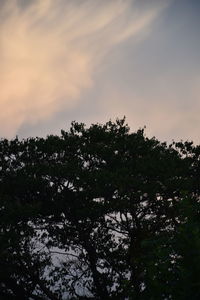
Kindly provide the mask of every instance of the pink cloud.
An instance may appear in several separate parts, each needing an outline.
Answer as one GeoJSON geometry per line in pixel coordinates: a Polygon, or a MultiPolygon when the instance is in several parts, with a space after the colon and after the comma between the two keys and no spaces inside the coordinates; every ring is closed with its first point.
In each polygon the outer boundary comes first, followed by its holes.
{"type": "Polygon", "coordinates": [[[13,136],[22,124],[28,124],[51,118],[55,113],[63,109],[70,109],[78,104],[81,99],[81,93],[86,89],[92,88],[95,72],[111,48],[135,36],[148,31],[149,26],[160,11],[160,6],[143,13],[135,11],[131,7],[134,1],[107,0],[66,1],[40,0],[30,1],[26,8],[21,9],[15,0],[7,0],[1,10],[1,14],[7,16],[1,20],[0,33],[1,50],[0,57],[0,80],[1,84],[0,101],[0,119],[1,129],[0,134],[6,136],[13,136]]]}

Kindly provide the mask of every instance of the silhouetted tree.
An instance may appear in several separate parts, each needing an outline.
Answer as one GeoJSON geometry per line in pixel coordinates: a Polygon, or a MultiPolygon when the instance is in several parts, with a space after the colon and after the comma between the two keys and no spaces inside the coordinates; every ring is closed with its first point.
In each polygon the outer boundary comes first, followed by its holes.
{"type": "Polygon", "coordinates": [[[69,131],[61,130],[61,136],[50,135],[46,138],[31,138],[24,140],[1,140],[0,145],[1,174],[0,189],[0,299],[190,299],[200,299],[200,282],[198,276],[200,269],[200,253],[199,194],[200,147],[188,142],[173,143],[169,146],[153,138],[146,138],[143,128],[132,134],[124,119],[115,122],[110,121],[103,125],[95,124],[87,128],[81,123],[73,122],[69,131]]]}

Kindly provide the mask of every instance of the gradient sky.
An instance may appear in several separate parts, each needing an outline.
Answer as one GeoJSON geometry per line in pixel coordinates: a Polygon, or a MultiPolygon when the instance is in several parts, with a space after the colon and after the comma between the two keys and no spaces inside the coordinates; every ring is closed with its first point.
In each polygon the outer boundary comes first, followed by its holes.
{"type": "Polygon", "coordinates": [[[194,0],[9,0],[0,0],[0,136],[11,138],[16,135],[20,137],[41,136],[52,133],[58,134],[62,128],[68,129],[72,120],[83,122],[88,125],[97,122],[101,123],[125,116],[133,132],[140,127],[147,126],[146,132],[148,136],[155,136],[163,141],[186,139],[200,143],[200,0],[194,0]]]}

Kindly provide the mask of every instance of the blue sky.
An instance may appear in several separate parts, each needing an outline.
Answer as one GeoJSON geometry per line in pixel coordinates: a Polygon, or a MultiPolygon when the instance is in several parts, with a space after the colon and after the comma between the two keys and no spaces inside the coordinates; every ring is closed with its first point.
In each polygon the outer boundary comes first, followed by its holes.
{"type": "Polygon", "coordinates": [[[1,86],[0,99],[0,136],[11,138],[17,134],[21,137],[36,136],[44,136],[51,133],[59,133],[61,128],[68,129],[72,119],[89,124],[98,122],[102,123],[125,115],[130,126],[133,131],[145,125],[147,134],[166,141],[188,139],[200,144],[200,66],[199,62],[200,54],[199,20],[200,6],[200,1],[188,0],[87,0],[44,0],[32,0],[28,2],[20,0],[0,0],[0,46],[0,82],[1,86]]]}

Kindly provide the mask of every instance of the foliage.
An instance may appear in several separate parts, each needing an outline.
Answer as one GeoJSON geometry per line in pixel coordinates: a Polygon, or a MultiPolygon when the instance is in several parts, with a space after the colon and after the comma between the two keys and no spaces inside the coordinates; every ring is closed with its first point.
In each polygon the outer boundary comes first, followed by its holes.
{"type": "Polygon", "coordinates": [[[81,123],[73,122],[69,131],[61,130],[61,136],[50,135],[46,138],[30,138],[21,141],[17,138],[10,141],[5,139],[0,142],[1,177],[0,184],[0,299],[181,299],[200,299],[200,223],[199,219],[200,205],[200,183],[199,179],[200,165],[200,146],[195,146],[189,142],[181,142],[168,145],[155,139],[146,137],[143,128],[132,134],[124,119],[114,122],[110,121],[103,125],[94,124],[87,128],[81,123]]]}

